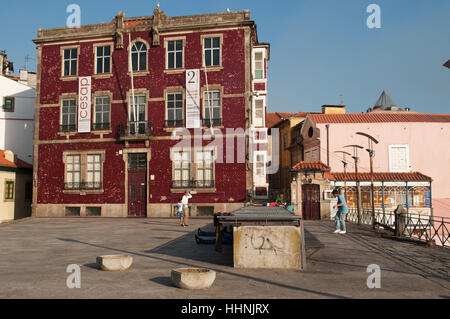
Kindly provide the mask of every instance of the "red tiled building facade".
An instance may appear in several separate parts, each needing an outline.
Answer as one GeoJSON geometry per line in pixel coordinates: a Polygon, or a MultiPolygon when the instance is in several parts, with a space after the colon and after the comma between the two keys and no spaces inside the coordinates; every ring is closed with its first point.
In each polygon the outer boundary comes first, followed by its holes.
{"type": "Polygon", "coordinates": [[[265,173],[267,133],[265,126],[267,83],[266,67],[269,56],[269,45],[258,42],[255,24],[248,11],[177,17],[169,17],[157,8],[152,16],[128,19],[121,12],[109,23],[71,28],[39,30],[36,40],[38,55],[38,81],[35,126],[33,214],[37,216],[71,216],[140,217],[175,216],[174,208],[187,188],[193,193],[191,215],[209,214],[220,211],[231,211],[241,206],[248,196],[267,186],[265,173]],[[243,156],[239,152],[239,142],[234,142],[232,148],[226,143],[240,139],[245,148],[243,156]],[[258,150],[255,156],[250,150],[258,150]]]}

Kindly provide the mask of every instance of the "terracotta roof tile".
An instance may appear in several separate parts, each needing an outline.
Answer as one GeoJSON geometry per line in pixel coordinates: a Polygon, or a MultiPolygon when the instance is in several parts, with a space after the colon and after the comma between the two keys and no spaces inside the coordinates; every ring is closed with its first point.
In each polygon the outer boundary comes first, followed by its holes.
{"type": "MultiPolygon", "coordinates": [[[[374,172],[374,180],[377,181],[432,181],[432,178],[423,174],[419,172],[396,173],[388,172],[374,172]]],[[[355,173],[331,172],[331,173],[335,178],[336,180],[343,181],[344,179],[350,181],[355,181],[355,173]]],[[[358,180],[363,181],[371,181],[370,173],[365,172],[361,173],[358,173],[358,180]]]]}
{"type": "Polygon", "coordinates": [[[309,114],[310,118],[316,123],[368,123],[391,122],[450,122],[450,114],[433,114],[411,113],[349,113],[345,114],[309,114]]]}
{"type": "Polygon", "coordinates": [[[273,127],[281,121],[288,118],[302,117],[305,118],[310,113],[304,112],[293,113],[287,112],[267,112],[266,117],[266,127],[269,128],[273,127]]]}
{"type": "Polygon", "coordinates": [[[319,161],[307,162],[309,161],[303,161],[299,162],[292,167],[293,170],[318,170],[329,171],[330,169],[330,167],[323,163],[319,161]]]}
{"type": "Polygon", "coordinates": [[[29,164],[18,158],[16,159],[16,163],[14,163],[10,161],[5,158],[5,154],[4,150],[0,150],[0,167],[7,167],[18,168],[31,169],[34,167],[30,164],[29,164]]]}

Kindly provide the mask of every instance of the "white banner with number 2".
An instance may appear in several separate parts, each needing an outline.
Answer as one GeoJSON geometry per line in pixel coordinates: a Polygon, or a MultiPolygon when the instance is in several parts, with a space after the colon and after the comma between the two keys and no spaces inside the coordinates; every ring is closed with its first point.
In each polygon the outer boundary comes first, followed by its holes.
{"type": "Polygon", "coordinates": [[[200,69],[192,69],[190,70],[186,70],[186,128],[201,128],[200,113],[200,69]]]}

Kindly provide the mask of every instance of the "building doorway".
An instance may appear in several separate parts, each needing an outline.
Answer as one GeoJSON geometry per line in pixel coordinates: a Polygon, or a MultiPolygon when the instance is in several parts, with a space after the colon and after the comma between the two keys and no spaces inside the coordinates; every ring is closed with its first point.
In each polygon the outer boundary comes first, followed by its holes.
{"type": "Polygon", "coordinates": [[[128,217],[146,217],[147,199],[147,153],[129,153],[128,156],[128,217]]]}
{"type": "Polygon", "coordinates": [[[320,220],[320,186],[315,184],[306,184],[302,186],[302,218],[305,220],[320,220]]]}

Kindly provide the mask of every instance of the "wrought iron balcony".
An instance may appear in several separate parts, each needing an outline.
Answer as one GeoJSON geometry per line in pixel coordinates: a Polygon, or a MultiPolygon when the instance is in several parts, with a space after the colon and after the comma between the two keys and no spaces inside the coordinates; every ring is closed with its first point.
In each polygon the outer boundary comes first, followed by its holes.
{"type": "Polygon", "coordinates": [[[176,180],[172,181],[172,188],[213,188],[215,184],[213,180],[176,180]]]}
{"type": "Polygon", "coordinates": [[[62,132],[66,132],[75,131],[76,129],[76,125],[74,124],[61,124],[59,128],[59,131],[62,132]]]}
{"type": "Polygon", "coordinates": [[[64,185],[64,189],[67,190],[97,190],[102,188],[102,182],[72,182],[68,183],[65,183],[64,185]]]}
{"type": "Polygon", "coordinates": [[[134,122],[130,121],[126,123],[122,122],[119,127],[119,138],[122,140],[145,139],[148,139],[152,134],[151,122],[147,121],[140,121],[134,122]]]}
{"type": "Polygon", "coordinates": [[[203,126],[208,126],[206,127],[213,126],[218,126],[222,124],[222,122],[221,118],[216,118],[214,119],[203,119],[202,122],[203,126]]]}
{"type": "Polygon", "coordinates": [[[165,123],[165,127],[183,127],[184,125],[184,120],[166,120],[165,123]]]}

